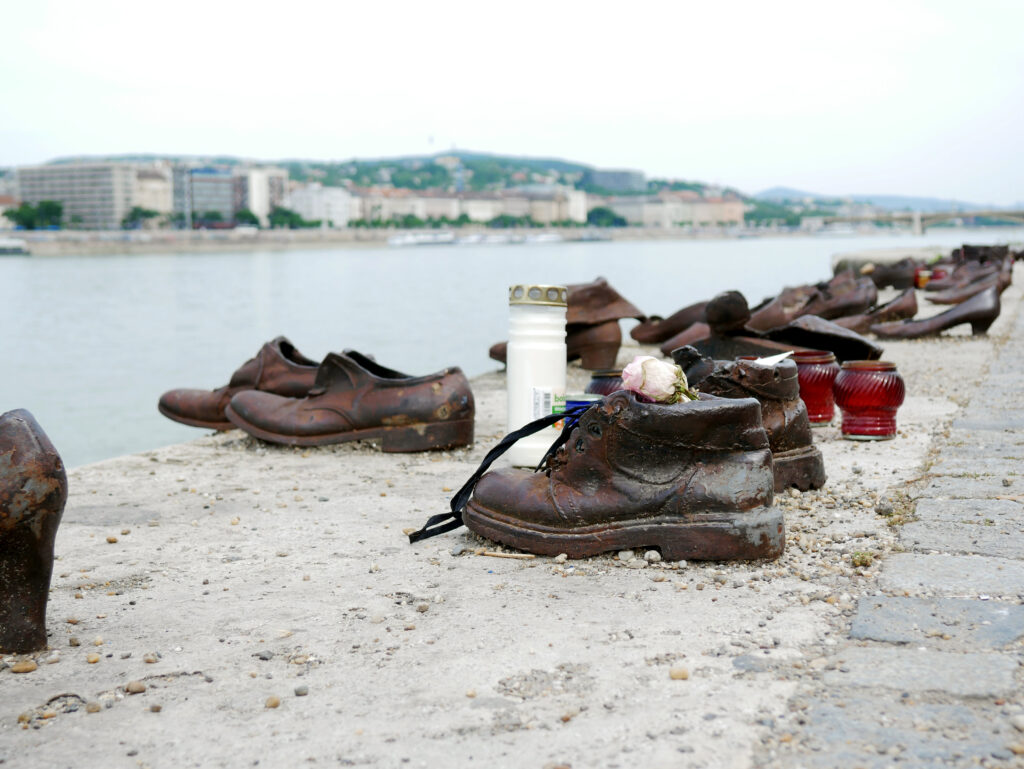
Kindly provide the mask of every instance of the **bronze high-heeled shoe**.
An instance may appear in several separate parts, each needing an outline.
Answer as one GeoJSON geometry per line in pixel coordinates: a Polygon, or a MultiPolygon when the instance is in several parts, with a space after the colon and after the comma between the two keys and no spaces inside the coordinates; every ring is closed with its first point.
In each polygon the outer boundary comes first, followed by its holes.
{"type": "Polygon", "coordinates": [[[997,288],[993,286],[950,309],[933,317],[919,320],[906,320],[897,322],[872,325],[870,331],[878,336],[887,338],[914,339],[927,336],[933,336],[963,323],[970,323],[973,335],[985,334],[1000,313],[1000,296],[997,288]]]}
{"type": "Polygon", "coordinates": [[[867,333],[872,325],[893,321],[912,318],[917,314],[918,308],[915,289],[910,287],[890,302],[869,312],[836,319],[832,323],[860,334],[867,333]]]}
{"type": "Polygon", "coordinates": [[[25,653],[46,648],[46,607],[53,564],[54,542],[67,497],[67,478],[61,458],[32,415],[27,410],[14,410],[0,416],[0,652],[25,653]]]}
{"type": "Polygon", "coordinates": [[[683,308],[667,318],[652,316],[630,330],[630,336],[639,342],[646,344],[654,344],[662,342],[686,330],[694,324],[703,321],[707,301],[696,303],[683,308]]]}

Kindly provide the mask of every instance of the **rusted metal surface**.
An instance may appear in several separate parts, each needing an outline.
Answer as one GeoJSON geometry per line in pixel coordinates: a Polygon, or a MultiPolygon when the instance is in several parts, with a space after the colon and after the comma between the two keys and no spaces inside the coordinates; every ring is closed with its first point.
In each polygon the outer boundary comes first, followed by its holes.
{"type": "Polygon", "coordinates": [[[945,330],[964,323],[970,323],[974,334],[984,334],[999,315],[1001,310],[1000,293],[996,287],[992,286],[944,312],[922,320],[906,320],[888,323],[877,324],[871,327],[871,331],[878,336],[885,338],[911,339],[936,335],[945,330]]]}
{"type": "Polygon", "coordinates": [[[239,392],[256,389],[289,397],[303,397],[313,385],[319,363],[302,355],[289,340],[282,336],[265,344],[256,356],[245,363],[233,374],[228,385],[215,390],[177,389],[164,393],[159,400],[158,409],[165,416],[180,423],[208,429],[227,430],[234,427],[225,415],[225,409],[233,396],[239,392]]]}
{"type": "Polygon", "coordinates": [[[788,358],[772,366],[757,365],[752,361],[714,361],[714,368],[709,373],[706,359],[695,358],[686,347],[672,356],[684,370],[691,384],[704,393],[729,398],[755,398],[761,404],[761,417],[772,450],[776,493],[791,487],[804,491],[821,488],[827,479],[821,450],[814,446],[811,427],[806,407],[800,396],[796,362],[788,358]]]}
{"type": "Polygon", "coordinates": [[[46,607],[53,564],[54,542],[67,497],[67,478],[61,458],[32,415],[26,410],[14,410],[0,416],[0,652],[27,652],[46,648],[46,607]]]}
{"type": "Polygon", "coordinates": [[[753,399],[731,400],[706,397],[699,401],[670,405],[639,403],[631,392],[618,391],[584,413],[565,444],[540,472],[512,469],[493,470],[481,478],[463,515],[467,527],[484,536],[532,553],[580,558],[611,550],[639,547],[657,547],[665,559],[753,559],[778,557],[785,547],[782,512],[773,507],[773,474],[768,439],[760,421],[760,405],[753,399]]]}
{"type": "Polygon", "coordinates": [[[860,334],[868,333],[871,325],[915,317],[918,310],[915,288],[911,287],[905,289],[901,294],[888,303],[869,312],[836,319],[832,321],[837,325],[860,334]]]}
{"type": "Polygon", "coordinates": [[[450,368],[431,375],[413,377],[384,367],[360,353],[350,350],[340,354],[330,353],[319,367],[314,385],[304,398],[291,398],[255,390],[241,392],[234,396],[225,412],[231,422],[255,437],[275,443],[304,446],[325,445],[363,439],[380,439],[383,451],[403,452],[450,448],[470,444],[473,439],[475,407],[469,382],[460,368],[450,368]]]}

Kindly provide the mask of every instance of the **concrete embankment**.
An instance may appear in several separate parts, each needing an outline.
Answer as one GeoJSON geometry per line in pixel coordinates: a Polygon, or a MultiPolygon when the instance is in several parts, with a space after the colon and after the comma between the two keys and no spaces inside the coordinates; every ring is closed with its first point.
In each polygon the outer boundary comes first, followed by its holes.
{"type": "MultiPolygon", "coordinates": [[[[1024,410],[1018,386],[1024,329],[1017,286],[1011,286],[991,334],[885,344],[908,384],[897,439],[876,444],[843,441],[836,426],[815,430],[830,479],[823,491],[779,495],[788,528],[786,553],[774,563],[665,563],[653,553],[611,554],[579,561],[521,557],[460,530],[410,547],[402,531],[447,508],[448,500],[504,431],[504,376],[496,372],[473,381],[478,405],[476,445],[468,449],[434,454],[386,455],[365,444],[297,450],[263,444],[236,431],[75,469],[57,552],[49,616],[50,650],[33,656],[38,669],[15,675],[11,656],[0,664],[0,764],[11,766],[368,766],[623,767],[884,766],[1010,762],[1021,739],[1020,633],[1022,567],[1018,423],[1024,410]]],[[[624,348],[622,360],[648,349],[624,348]]],[[[578,387],[586,374],[571,369],[578,387]]]]}
{"type": "MultiPolygon", "coordinates": [[[[346,229],[258,230],[220,230],[129,232],[64,231],[60,232],[18,232],[18,237],[26,241],[31,255],[36,257],[86,255],[178,253],[202,253],[265,250],[272,251],[387,246],[390,238],[419,234],[434,236],[439,230],[410,230],[350,228],[346,229]]],[[[709,240],[738,237],[742,233],[726,228],[706,228],[692,231],[678,228],[631,227],[619,228],[556,228],[499,230],[482,227],[465,227],[454,231],[459,238],[488,238],[518,242],[541,233],[556,235],[567,242],[677,240],[709,240]]],[[[793,237],[799,234],[758,230],[756,237],[793,237]]],[[[744,231],[743,236],[755,235],[744,231]]]]}

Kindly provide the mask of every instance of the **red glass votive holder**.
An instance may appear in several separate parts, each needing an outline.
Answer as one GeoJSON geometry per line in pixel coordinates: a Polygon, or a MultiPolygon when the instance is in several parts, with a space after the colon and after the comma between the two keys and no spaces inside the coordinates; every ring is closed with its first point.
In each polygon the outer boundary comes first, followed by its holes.
{"type": "Polygon", "coordinates": [[[842,418],[841,431],[844,438],[855,440],[885,440],[894,438],[897,432],[896,411],[905,399],[905,384],[894,363],[882,361],[848,361],[843,364],[834,384],[834,398],[841,411],[842,418]]]}
{"type": "Polygon", "coordinates": [[[605,396],[624,388],[621,369],[614,369],[612,370],[597,370],[592,373],[590,381],[585,388],[584,392],[588,394],[593,394],[605,396]]]}
{"type": "Polygon", "coordinates": [[[833,386],[840,370],[834,354],[828,351],[811,351],[796,351],[791,356],[797,365],[800,396],[807,408],[809,420],[812,426],[823,426],[831,423],[834,416],[835,404],[833,392],[833,386]]]}

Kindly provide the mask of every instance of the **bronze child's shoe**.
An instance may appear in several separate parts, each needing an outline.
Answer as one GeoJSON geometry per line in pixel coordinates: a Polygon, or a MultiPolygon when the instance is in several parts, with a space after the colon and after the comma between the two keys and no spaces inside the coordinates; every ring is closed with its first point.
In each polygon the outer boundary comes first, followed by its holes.
{"type": "Polygon", "coordinates": [[[54,554],[54,542],[67,497],[67,479],[62,461],[49,439],[28,411],[15,409],[0,416],[0,652],[23,653],[46,648],[46,611],[54,554]]]}
{"type": "Polygon", "coordinates": [[[226,415],[233,424],[253,436],[270,442],[302,446],[328,445],[363,439],[379,439],[385,452],[408,452],[459,447],[472,443],[474,423],[474,401],[468,380],[459,368],[450,368],[434,374],[415,377],[384,367],[360,353],[349,350],[340,354],[330,353],[318,368],[314,385],[303,398],[292,398],[255,390],[244,391],[235,395],[226,409],[226,415]]]}
{"type": "Polygon", "coordinates": [[[225,408],[236,393],[248,390],[260,390],[290,397],[301,397],[312,387],[319,363],[304,356],[282,335],[265,344],[256,356],[245,363],[232,376],[229,384],[215,390],[179,389],[168,391],[161,396],[158,406],[159,411],[168,418],[187,425],[217,430],[227,430],[234,427],[225,415],[225,408]]]}
{"type": "Polygon", "coordinates": [[[713,361],[714,368],[708,373],[709,359],[701,357],[694,348],[684,347],[671,353],[675,362],[682,367],[691,385],[701,392],[727,398],[755,398],[760,402],[762,419],[772,449],[776,493],[791,487],[804,491],[823,487],[827,478],[821,451],[814,445],[807,409],[800,397],[796,363],[789,358],[768,367],[751,360],[713,361]]]}

